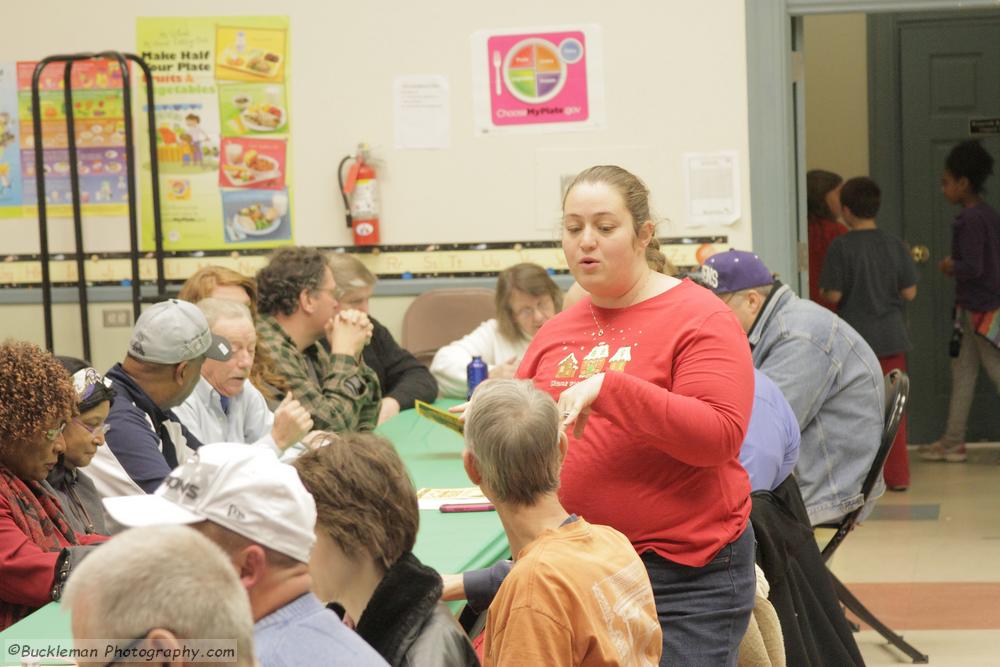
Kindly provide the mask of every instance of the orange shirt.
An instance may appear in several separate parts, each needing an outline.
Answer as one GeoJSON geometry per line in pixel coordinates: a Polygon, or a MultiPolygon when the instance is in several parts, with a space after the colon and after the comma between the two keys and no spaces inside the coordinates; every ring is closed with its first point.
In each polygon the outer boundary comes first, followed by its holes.
{"type": "Polygon", "coordinates": [[[654,667],[658,665],[662,649],[662,637],[651,586],[645,567],[627,538],[613,528],[590,524],[581,518],[557,529],[546,531],[520,551],[512,569],[489,608],[485,634],[484,667],[498,666],[565,665],[592,667],[617,665],[654,667]]]}

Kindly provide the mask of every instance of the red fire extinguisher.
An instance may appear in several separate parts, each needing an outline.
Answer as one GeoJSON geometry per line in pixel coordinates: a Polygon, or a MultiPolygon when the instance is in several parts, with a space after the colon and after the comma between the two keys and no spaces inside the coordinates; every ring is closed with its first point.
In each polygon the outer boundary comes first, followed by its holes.
{"type": "Polygon", "coordinates": [[[379,243],[379,200],[376,174],[367,144],[361,143],[358,147],[356,155],[343,157],[338,168],[338,180],[344,202],[347,226],[353,230],[353,241],[355,245],[375,245],[379,243]],[[344,165],[353,158],[354,162],[350,165],[345,180],[344,173],[344,165]]]}

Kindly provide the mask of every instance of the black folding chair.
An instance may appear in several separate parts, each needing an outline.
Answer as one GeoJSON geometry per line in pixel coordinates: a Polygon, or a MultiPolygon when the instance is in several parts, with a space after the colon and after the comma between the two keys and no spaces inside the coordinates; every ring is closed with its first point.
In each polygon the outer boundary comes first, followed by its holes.
{"type": "MultiPolygon", "coordinates": [[[[879,448],[862,486],[863,499],[867,501],[881,473],[894,441],[905,410],[909,391],[909,380],[907,374],[899,370],[894,370],[885,376],[886,392],[886,402],[885,423],[879,448]]],[[[858,600],[834,574],[830,572],[834,587],[840,602],[858,618],[873,628],[890,643],[911,658],[914,663],[926,664],[929,658],[907,642],[882,622],[858,600]]],[[[849,513],[838,523],[822,524],[815,527],[835,529],[836,533],[822,550],[822,557],[826,563],[858,522],[864,506],[849,513]]]]}

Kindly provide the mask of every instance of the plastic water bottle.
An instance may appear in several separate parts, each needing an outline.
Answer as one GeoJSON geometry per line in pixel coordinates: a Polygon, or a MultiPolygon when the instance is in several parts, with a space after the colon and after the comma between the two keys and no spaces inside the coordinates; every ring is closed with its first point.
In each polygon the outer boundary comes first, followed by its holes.
{"type": "Polygon", "coordinates": [[[471,399],[473,392],[480,383],[487,379],[488,375],[488,366],[480,356],[474,356],[467,367],[467,377],[468,389],[467,398],[471,399]]]}

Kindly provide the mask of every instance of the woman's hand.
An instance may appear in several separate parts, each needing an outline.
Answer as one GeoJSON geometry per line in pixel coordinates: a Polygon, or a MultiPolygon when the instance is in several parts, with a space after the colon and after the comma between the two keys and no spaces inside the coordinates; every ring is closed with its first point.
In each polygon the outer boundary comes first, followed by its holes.
{"type": "Polygon", "coordinates": [[[381,403],[377,423],[379,425],[392,418],[400,413],[401,407],[397,399],[390,397],[384,397],[381,403]]]}
{"type": "Polygon", "coordinates": [[[518,367],[517,358],[518,357],[514,356],[504,362],[496,365],[489,371],[489,379],[512,379],[516,377],[516,372],[518,367]]]}
{"type": "Polygon", "coordinates": [[[953,276],[954,272],[954,261],[950,255],[939,262],[939,269],[944,275],[949,276],[953,276]]]}
{"type": "Polygon", "coordinates": [[[447,411],[450,413],[456,414],[460,419],[465,420],[465,412],[467,411],[471,401],[467,401],[465,402],[448,408],[447,411]]]}
{"type": "Polygon", "coordinates": [[[597,398],[601,390],[605,373],[598,373],[567,389],[559,396],[558,406],[562,420],[562,426],[567,429],[572,423],[574,437],[581,438],[590,412],[590,406],[597,398]]]}

